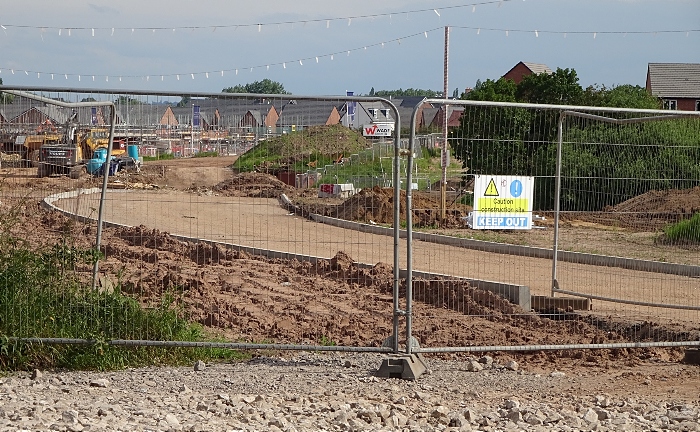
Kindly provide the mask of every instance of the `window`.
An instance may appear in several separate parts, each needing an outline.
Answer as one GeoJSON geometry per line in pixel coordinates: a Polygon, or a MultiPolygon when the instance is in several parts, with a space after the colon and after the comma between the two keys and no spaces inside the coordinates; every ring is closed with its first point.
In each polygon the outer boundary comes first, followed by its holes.
{"type": "Polygon", "coordinates": [[[375,119],[377,119],[378,115],[378,110],[374,108],[369,108],[368,111],[371,116],[375,119]]]}
{"type": "Polygon", "coordinates": [[[695,111],[700,111],[700,100],[696,100],[695,109],[695,111]]]}
{"type": "Polygon", "coordinates": [[[673,110],[677,110],[677,101],[675,100],[665,99],[663,102],[663,107],[664,109],[673,110]]]}
{"type": "Polygon", "coordinates": [[[389,109],[381,109],[381,111],[382,115],[386,118],[389,118],[389,109]]]}

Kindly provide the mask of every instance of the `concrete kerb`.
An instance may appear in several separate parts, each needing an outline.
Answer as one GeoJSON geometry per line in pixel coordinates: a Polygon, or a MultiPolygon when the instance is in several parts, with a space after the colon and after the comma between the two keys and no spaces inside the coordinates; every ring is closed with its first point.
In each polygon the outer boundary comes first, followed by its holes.
{"type": "MultiPolygon", "coordinates": [[[[252,247],[223,242],[180,235],[169,233],[172,237],[181,241],[221,246],[233,250],[241,251],[253,255],[279,259],[293,259],[317,264],[320,260],[327,261],[332,258],[327,258],[252,247]]],[[[487,290],[502,296],[526,311],[530,311],[530,292],[529,287],[498,282],[465,278],[459,277],[458,279],[467,282],[480,289],[487,290]]],[[[97,219],[75,214],[67,210],[62,209],[54,205],[56,201],[75,197],[84,194],[101,193],[101,189],[93,188],[89,189],[81,189],[55,194],[42,199],[41,206],[46,209],[55,211],[82,222],[93,222],[97,219]]],[[[362,230],[367,227],[367,232],[381,235],[385,231],[392,232],[390,228],[381,227],[358,223],[339,220],[335,220],[348,223],[339,225],[344,228],[362,230]]],[[[435,273],[422,272],[413,270],[413,276],[428,279],[454,279],[454,276],[435,273]]],[[[281,199],[282,205],[291,210],[297,209],[283,193],[281,199]]],[[[131,227],[127,225],[105,221],[105,226],[116,227],[131,227]]],[[[369,269],[373,268],[374,264],[354,262],[360,268],[369,269]]],[[[320,222],[326,218],[312,213],[311,218],[320,222]]],[[[406,277],[406,269],[400,269],[400,277],[406,277]]],[[[111,190],[116,193],[127,193],[127,190],[111,190]]]]}
{"type": "MultiPolygon", "coordinates": [[[[620,268],[637,271],[641,271],[691,277],[700,277],[700,266],[634,259],[630,258],[565,251],[558,251],[558,260],[578,264],[620,268]]],[[[552,249],[499,243],[424,233],[413,231],[414,240],[446,245],[486,252],[546,259],[553,259],[552,249]]],[[[393,229],[389,228],[344,220],[315,214],[311,214],[311,219],[317,222],[348,229],[353,229],[374,234],[393,236],[393,229]]],[[[406,237],[406,230],[400,230],[401,239],[406,237]]]]}

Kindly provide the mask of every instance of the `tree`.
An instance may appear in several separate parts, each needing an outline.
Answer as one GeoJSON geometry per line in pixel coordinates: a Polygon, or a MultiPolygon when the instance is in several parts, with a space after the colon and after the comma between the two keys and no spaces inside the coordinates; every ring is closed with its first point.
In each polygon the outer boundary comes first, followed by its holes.
{"type": "Polygon", "coordinates": [[[81,102],[96,102],[96,99],[92,97],[89,97],[81,99],[81,102]]]}
{"type": "Polygon", "coordinates": [[[589,86],[584,92],[584,104],[591,106],[620,107],[646,109],[661,109],[659,100],[648,92],[644,87],[626,84],[608,88],[604,86],[589,86]]]}
{"type": "Polygon", "coordinates": [[[117,98],[114,102],[117,105],[134,105],[141,104],[140,100],[123,95],[117,98]]]}
{"type": "Polygon", "coordinates": [[[419,89],[407,88],[409,89],[387,90],[380,90],[375,92],[373,96],[382,97],[394,97],[398,98],[407,97],[413,97],[420,96],[428,98],[433,98],[440,97],[441,93],[432,90],[426,89],[428,90],[419,89]]]}
{"type": "Polygon", "coordinates": [[[463,96],[463,98],[467,100],[484,101],[507,102],[517,102],[516,95],[517,87],[513,80],[501,78],[496,81],[488,79],[484,82],[478,80],[473,90],[463,96]]]}
{"type": "Polygon", "coordinates": [[[221,92],[228,93],[244,93],[267,94],[292,94],[289,92],[285,91],[283,84],[266,78],[261,81],[257,81],[243,85],[237,85],[233,87],[224,88],[221,92]]]}
{"type": "MultiPolygon", "coordinates": [[[[14,100],[14,96],[9,94],[0,92],[0,103],[5,104],[12,104],[14,100]]],[[[0,85],[4,84],[3,83],[2,78],[0,78],[0,85]]]]}
{"type": "Polygon", "coordinates": [[[583,98],[583,90],[579,83],[575,69],[564,69],[558,68],[555,72],[551,74],[544,73],[527,75],[523,79],[517,86],[516,95],[517,100],[522,102],[544,104],[552,104],[581,105],[583,98]]]}
{"type": "Polygon", "coordinates": [[[375,91],[374,87],[372,87],[369,93],[369,96],[375,96],[375,91]]]}
{"type": "Polygon", "coordinates": [[[191,100],[191,97],[186,95],[182,95],[184,96],[181,96],[181,100],[178,102],[176,106],[179,107],[184,107],[188,106],[191,100]]]}

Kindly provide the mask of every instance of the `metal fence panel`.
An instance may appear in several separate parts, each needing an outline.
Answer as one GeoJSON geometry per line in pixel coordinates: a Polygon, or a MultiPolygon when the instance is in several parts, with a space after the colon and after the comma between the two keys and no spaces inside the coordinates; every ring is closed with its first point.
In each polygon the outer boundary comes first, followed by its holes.
{"type": "Polygon", "coordinates": [[[317,97],[293,95],[258,95],[36,88],[3,87],[0,103],[0,135],[3,139],[0,181],[2,264],[0,271],[1,311],[0,332],[3,336],[57,343],[82,343],[97,339],[124,345],[152,344],[197,345],[178,333],[182,316],[205,327],[208,338],[227,341],[213,346],[338,350],[397,351],[398,230],[381,235],[362,232],[362,225],[394,226],[394,184],[399,181],[398,136],[378,139],[363,137],[358,119],[345,118],[347,100],[384,104],[399,122],[394,105],[380,98],[317,97]],[[351,226],[334,226],[313,220],[312,214],[353,220],[351,226]],[[162,329],[149,320],[162,311],[173,313],[172,325],[162,329]],[[105,107],[114,106],[115,120],[111,121],[105,107]],[[106,131],[114,128],[110,151],[106,131]],[[103,216],[104,224],[97,224],[98,214],[103,216]]]}
{"type": "MultiPolygon", "coordinates": [[[[700,200],[693,200],[700,179],[697,172],[700,137],[700,117],[698,113],[447,100],[424,100],[438,106],[462,111],[459,126],[450,129],[447,144],[454,159],[445,169],[445,202],[421,203],[426,194],[406,188],[412,220],[407,221],[407,333],[420,343],[413,351],[555,350],[565,348],[691,345],[697,342],[698,287],[697,225],[692,219],[700,200]],[[446,212],[437,227],[424,224],[422,215],[437,207],[446,212]],[[679,227],[685,240],[671,245],[667,225],[681,221],[690,225],[679,227]],[[514,229],[519,219],[530,221],[532,229],[514,229]],[[534,184],[532,195],[520,194],[531,177],[534,184]],[[435,312],[435,306],[455,312],[449,319],[435,312]],[[447,333],[454,342],[447,346],[438,344],[447,333]]],[[[414,118],[411,122],[411,154],[418,148],[414,118]]]]}

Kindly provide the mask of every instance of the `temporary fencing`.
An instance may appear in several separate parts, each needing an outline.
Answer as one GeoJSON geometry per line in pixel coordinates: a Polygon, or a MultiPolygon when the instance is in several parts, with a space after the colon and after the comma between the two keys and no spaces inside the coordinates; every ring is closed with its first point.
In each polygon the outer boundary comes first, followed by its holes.
{"type": "Polygon", "coordinates": [[[96,339],[117,345],[156,345],[387,352],[398,352],[398,215],[398,192],[372,194],[372,186],[391,187],[400,180],[399,135],[363,138],[362,127],[370,115],[356,106],[382,106],[382,114],[400,129],[397,111],[391,102],[380,98],[214,93],[195,93],[3,87],[0,106],[3,153],[0,200],[3,206],[3,266],[0,270],[2,333],[6,337],[49,343],[94,343],[96,339]],[[149,322],[151,314],[170,312],[209,328],[208,339],[192,340],[176,330],[183,323],[173,318],[173,328],[161,329],[149,322]],[[322,216],[354,218],[353,230],[317,222],[322,216]],[[361,226],[389,227],[389,236],[362,232],[361,226]],[[39,261],[17,262],[23,253],[39,261]],[[146,312],[137,316],[134,306],[146,312]]]}
{"type": "Polygon", "coordinates": [[[197,346],[408,353],[699,345],[696,324],[700,307],[695,207],[682,199],[698,194],[700,130],[698,113],[427,99],[420,104],[440,105],[446,118],[460,118],[443,141],[437,135],[417,136],[418,108],[414,111],[408,142],[400,139],[401,122],[393,101],[368,97],[166,92],[0,87],[0,201],[1,205],[0,332],[6,337],[49,343],[95,343],[96,339],[116,345],[197,346]],[[204,325],[210,333],[206,339],[187,337],[180,317],[204,325]],[[383,128],[393,125],[392,133],[373,136],[365,129],[379,117],[383,128]],[[149,322],[158,314],[175,317],[165,329],[149,322]]]}
{"type": "MultiPolygon", "coordinates": [[[[421,346],[407,352],[518,350],[698,345],[697,323],[700,300],[698,237],[696,210],[700,173],[698,169],[698,144],[700,140],[700,113],[428,99],[422,103],[442,105],[442,110],[461,110],[459,123],[449,131],[447,147],[456,160],[444,167],[442,236],[424,230],[419,218],[428,210],[411,201],[411,188],[406,188],[413,221],[408,221],[407,335],[420,341],[421,346]],[[437,306],[457,312],[449,322],[436,327],[431,307],[437,306]],[[450,346],[432,344],[444,332],[455,342],[450,346]]],[[[410,155],[415,154],[416,109],[411,120],[410,155]]]]}

